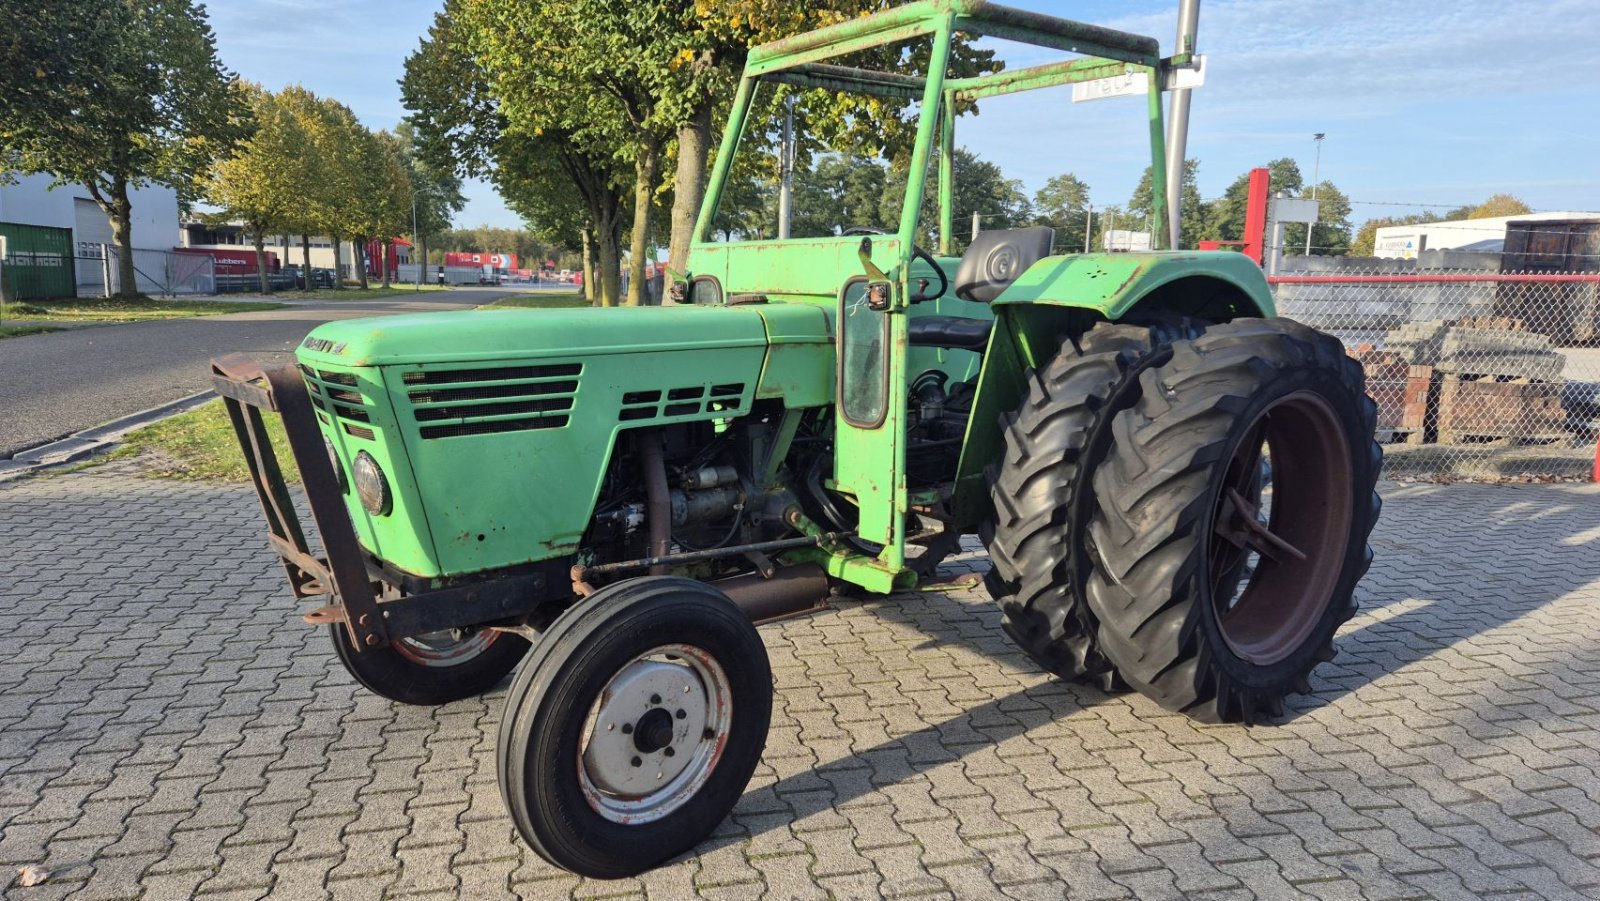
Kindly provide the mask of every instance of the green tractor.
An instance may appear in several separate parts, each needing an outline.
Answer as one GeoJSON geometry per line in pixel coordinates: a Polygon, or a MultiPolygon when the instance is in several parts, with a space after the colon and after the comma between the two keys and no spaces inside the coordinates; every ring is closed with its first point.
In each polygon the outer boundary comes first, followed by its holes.
{"type": "Polygon", "coordinates": [[[1362,371],[1334,338],[1277,317],[1260,268],[1240,253],[1168,251],[1053,255],[1050,228],[985,231],[952,253],[954,112],[976,99],[1130,73],[1146,73],[1156,223],[1165,221],[1161,84],[1190,57],[1161,58],[1156,40],[971,0],[924,0],[751,50],[681,276],[662,307],[480,311],[397,316],[323,324],[302,342],[297,366],[264,369],[239,356],[214,361],[215,382],[238,432],[295,595],[325,601],[305,619],[328,627],[337,655],[360,684],[399,703],[438,704],[483,693],[515,670],[499,731],[500,789],[520,835],[554,865],[601,878],[637,873],[693,848],[732,810],[759,760],[770,721],[772,680],[757,622],[811,610],[841,590],[887,593],[917,585],[968,535],[981,536],[993,563],[986,580],[1010,636],[1048,672],[1141,692],[1163,707],[1212,722],[1268,720],[1333,651],[1333,632],[1353,614],[1353,589],[1368,567],[1380,457],[1362,371]],[[710,240],[759,85],[855,92],[917,107],[912,174],[938,160],[936,247],[917,246],[924,178],[909,177],[896,229],[835,228],[833,235],[785,240],[710,240]],[[969,78],[947,77],[955,33],[998,37],[1063,52],[1063,61],[969,78]],[[314,554],[263,429],[263,411],[281,414],[322,543],[314,554]],[[839,57],[919,38],[932,45],[925,78],[840,65],[839,57]]]}

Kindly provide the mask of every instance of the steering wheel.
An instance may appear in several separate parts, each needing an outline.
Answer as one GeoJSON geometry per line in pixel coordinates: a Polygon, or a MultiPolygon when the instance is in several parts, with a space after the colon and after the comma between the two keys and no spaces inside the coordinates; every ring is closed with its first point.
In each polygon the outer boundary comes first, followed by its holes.
{"type": "MultiPolygon", "coordinates": [[[[939,263],[930,253],[921,247],[913,244],[912,249],[913,256],[921,259],[930,266],[939,279],[939,289],[931,294],[917,293],[907,298],[908,303],[917,303],[935,299],[943,295],[948,288],[948,278],[939,263]]],[[[891,234],[887,230],[869,226],[852,226],[842,229],[842,235],[884,235],[891,234]]]]}

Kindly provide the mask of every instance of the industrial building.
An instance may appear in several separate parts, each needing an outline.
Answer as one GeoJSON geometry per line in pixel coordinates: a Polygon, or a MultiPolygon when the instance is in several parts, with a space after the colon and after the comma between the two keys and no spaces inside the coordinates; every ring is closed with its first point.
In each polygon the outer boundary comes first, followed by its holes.
{"type": "MultiPolygon", "coordinates": [[[[39,299],[101,293],[104,283],[103,248],[113,243],[109,219],[81,184],[70,184],[51,189],[52,176],[10,174],[11,183],[0,183],[0,266],[5,266],[10,287],[17,299],[39,299]]],[[[161,186],[130,188],[132,245],[136,248],[170,248],[180,223],[176,190],[161,186]]]]}
{"type": "Polygon", "coordinates": [[[1414,259],[1425,250],[1470,250],[1499,253],[1503,248],[1508,223],[1547,220],[1600,220],[1600,214],[1581,212],[1545,212],[1519,215],[1389,226],[1377,229],[1375,236],[1374,256],[1389,259],[1414,259]]]}

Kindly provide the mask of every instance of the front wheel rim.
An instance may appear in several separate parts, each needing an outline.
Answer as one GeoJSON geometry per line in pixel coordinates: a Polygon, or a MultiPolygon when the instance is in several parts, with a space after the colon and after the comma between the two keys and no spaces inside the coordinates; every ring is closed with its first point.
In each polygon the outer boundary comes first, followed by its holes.
{"type": "Polygon", "coordinates": [[[1315,392],[1303,390],[1284,395],[1263,409],[1245,431],[1231,459],[1214,507],[1209,579],[1218,630],[1229,649],[1242,660],[1258,666],[1270,666],[1290,657],[1316,630],[1332,600],[1349,545],[1353,506],[1352,458],[1345,429],[1331,403],[1315,392]],[[1270,452],[1272,489],[1270,516],[1263,522],[1257,510],[1260,466],[1263,448],[1270,452]],[[1236,598],[1231,586],[1247,556],[1257,560],[1236,598]]]}
{"type": "Polygon", "coordinates": [[[580,785],[590,808],[611,822],[627,825],[648,823],[666,817],[687,803],[705,786],[721,757],[731,732],[733,698],[730,679],[718,661],[704,649],[682,643],[658,646],[636,656],[616,672],[598,694],[586,717],[575,761],[580,785]]]}

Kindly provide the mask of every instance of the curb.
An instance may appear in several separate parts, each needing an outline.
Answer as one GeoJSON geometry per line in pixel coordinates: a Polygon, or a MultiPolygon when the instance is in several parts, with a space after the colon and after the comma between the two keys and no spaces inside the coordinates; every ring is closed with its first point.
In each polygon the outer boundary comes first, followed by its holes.
{"type": "Polygon", "coordinates": [[[115,443],[130,432],[193,409],[215,398],[215,392],[208,390],[142,411],[121,417],[40,446],[17,452],[10,460],[0,460],[0,482],[45,468],[78,461],[115,443]]]}

